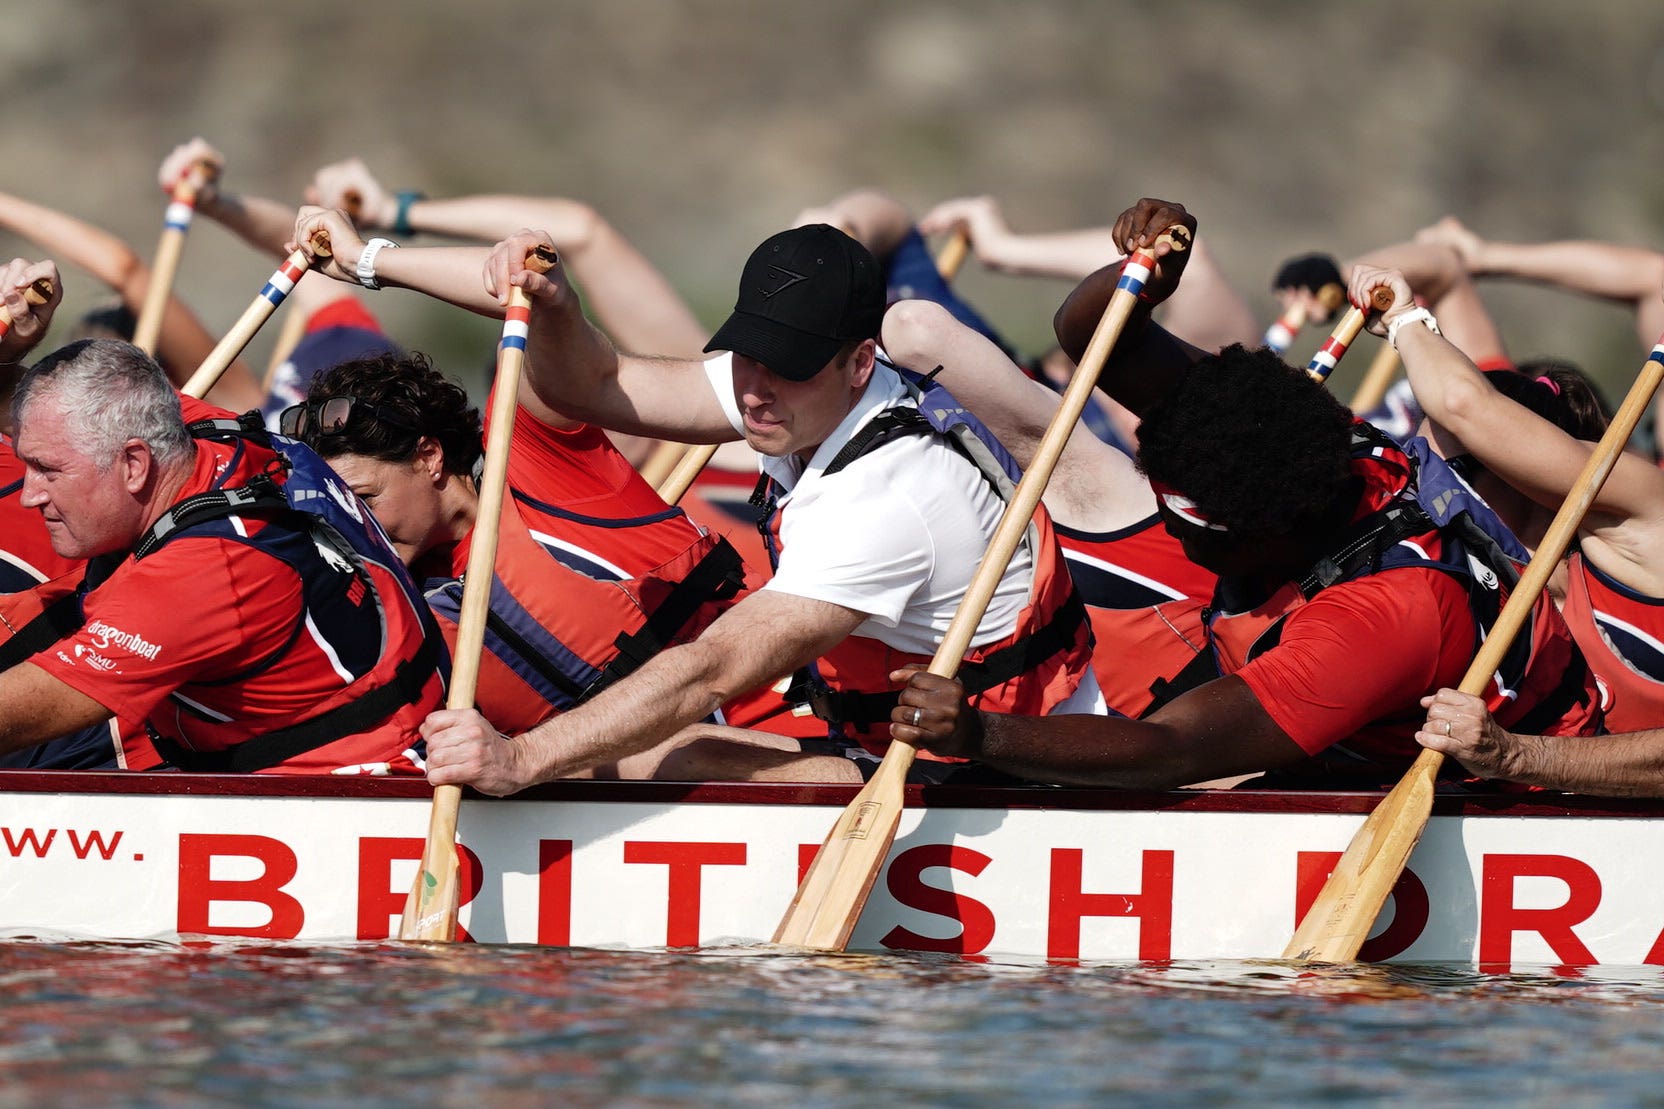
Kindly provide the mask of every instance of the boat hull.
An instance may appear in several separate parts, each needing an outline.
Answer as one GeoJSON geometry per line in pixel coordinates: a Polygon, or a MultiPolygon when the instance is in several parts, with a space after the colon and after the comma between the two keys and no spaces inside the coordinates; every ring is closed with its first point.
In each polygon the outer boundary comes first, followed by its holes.
{"type": "MultiPolygon", "coordinates": [[[[1043,960],[1275,958],[1376,795],[1223,791],[1138,794],[1106,791],[914,788],[886,868],[850,944],[853,950],[910,950],[1043,960]]],[[[422,781],[0,772],[0,933],[13,936],[174,939],[199,935],[335,941],[385,939],[395,928],[426,834],[429,790],[422,781]]],[[[772,933],[814,851],[855,790],[811,786],[562,782],[513,799],[466,798],[458,838],[465,849],[463,927],[475,942],[654,948],[761,942],[772,933]]],[[[1475,963],[1487,971],[1525,965],[1664,964],[1664,825],[1656,805],[1573,798],[1443,797],[1364,958],[1475,963]]]]}

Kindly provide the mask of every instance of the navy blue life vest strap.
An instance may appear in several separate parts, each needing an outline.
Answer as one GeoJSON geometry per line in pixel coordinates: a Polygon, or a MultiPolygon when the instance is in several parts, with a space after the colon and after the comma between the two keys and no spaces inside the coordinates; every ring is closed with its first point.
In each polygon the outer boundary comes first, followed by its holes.
{"type": "Polygon", "coordinates": [[[24,482],[24,478],[20,478],[0,488],[0,498],[8,497],[17,493],[21,490],[24,482]]]}
{"type": "Polygon", "coordinates": [[[633,672],[673,641],[702,607],[709,603],[730,599],[745,586],[745,570],[742,558],[725,538],[718,537],[717,542],[684,577],[673,585],[664,599],[647,618],[643,626],[634,633],[621,633],[615,641],[616,655],[602,669],[600,674],[579,699],[586,700],[633,672]]]}
{"type": "Polygon", "coordinates": [[[135,546],[133,556],[136,561],[154,552],[175,533],[200,523],[255,510],[291,511],[291,506],[273,479],[265,474],[258,474],[242,486],[213,490],[190,497],[177,503],[143,534],[135,546]]]}

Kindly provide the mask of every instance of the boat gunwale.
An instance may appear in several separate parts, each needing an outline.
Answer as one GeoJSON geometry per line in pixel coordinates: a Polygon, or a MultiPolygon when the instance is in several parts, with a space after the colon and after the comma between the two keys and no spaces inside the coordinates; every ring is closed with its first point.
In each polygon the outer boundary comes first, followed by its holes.
{"type": "MultiPolygon", "coordinates": [[[[1382,792],[1250,790],[1183,790],[1152,792],[1086,788],[961,786],[907,786],[907,805],[923,809],[971,809],[1298,814],[1367,814],[1379,803],[1382,792]]],[[[0,769],[0,793],[357,799],[428,799],[432,788],[419,777],[307,776],[16,770],[0,769]]],[[[503,799],[467,791],[469,803],[543,802],[846,807],[859,790],[853,785],[725,782],[677,782],[569,780],[543,784],[503,799]]],[[[1664,800],[1618,799],[1555,793],[1502,793],[1446,792],[1434,799],[1435,816],[1465,816],[1625,818],[1664,816],[1664,800]]]]}

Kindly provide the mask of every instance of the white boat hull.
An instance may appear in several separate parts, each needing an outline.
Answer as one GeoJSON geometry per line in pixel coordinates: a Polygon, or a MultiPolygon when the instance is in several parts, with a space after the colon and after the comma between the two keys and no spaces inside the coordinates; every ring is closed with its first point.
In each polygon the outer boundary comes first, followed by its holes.
{"type": "MultiPolygon", "coordinates": [[[[916,795],[850,946],[1050,960],[1277,958],[1306,904],[1376,798],[1364,795],[1215,792],[1142,795],[1089,791],[930,789],[916,795]]],[[[427,829],[427,789],[421,782],[138,775],[0,773],[0,933],[132,939],[222,935],[325,941],[380,940],[395,930],[427,829]]],[[[802,868],[854,791],[814,787],[561,783],[521,800],[465,799],[459,830],[470,880],[460,921],[476,942],[671,948],[766,941],[788,904],[802,868]]],[[[1664,964],[1664,825],[1642,804],[1493,798],[1442,801],[1365,958],[1476,963],[1488,971],[1521,965],[1664,964]]]]}

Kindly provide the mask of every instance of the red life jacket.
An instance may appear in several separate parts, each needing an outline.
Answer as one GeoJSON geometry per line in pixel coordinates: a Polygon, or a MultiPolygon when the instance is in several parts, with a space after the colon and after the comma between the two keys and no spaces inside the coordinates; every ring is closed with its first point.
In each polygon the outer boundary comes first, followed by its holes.
{"type": "MultiPolygon", "coordinates": [[[[956,674],[974,707],[991,712],[1044,715],[1073,696],[1091,665],[1092,634],[1082,601],[1069,576],[1049,515],[1039,506],[1022,542],[1029,548],[1033,566],[1029,598],[1011,635],[970,649],[956,674]]],[[[873,638],[851,635],[796,677],[786,697],[798,699],[831,726],[830,733],[880,755],[888,748],[890,715],[900,696],[890,683],[889,672],[911,663],[927,665],[931,657],[895,649],[873,638]]],[[[973,464],[1004,501],[1008,502],[1021,473],[995,437],[938,384],[904,376],[920,407],[897,406],[875,415],[828,464],[821,476],[831,476],[855,459],[902,435],[935,434],[973,464]]],[[[772,480],[764,475],[753,497],[764,508],[770,560],[778,561],[779,525],[772,480]]],[[[918,758],[963,762],[919,751],[918,758]]]]}
{"type": "MultiPolygon", "coordinates": [[[[186,770],[307,772],[321,766],[346,766],[386,762],[397,743],[415,744],[420,722],[442,703],[447,658],[419,593],[372,516],[308,446],[264,431],[256,412],[239,419],[204,420],[189,426],[194,438],[231,444],[232,454],[212,489],[183,499],[137,542],[130,557],[141,560],[181,535],[210,536],[254,547],[292,566],[301,580],[303,602],[290,643],[244,673],[215,685],[228,689],[272,668],[299,641],[303,625],[328,644],[337,664],[352,673],[354,679],[291,720],[258,722],[208,712],[180,694],[169,695],[173,721],[154,716],[145,723],[154,747],[173,765],[186,770]],[[191,743],[185,746],[175,728],[188,720],[191,743]],[[233,516],[262,522],[256,529],[232,520],[233,516]]],[[[95,589],[128,555],[92,560],[84,588],[95,589]]]]}
{"type": "Polygon", "coordinates": [[[1622,733],[1664,725],[1664,601],[1642,595],[1602,574],[1579,551],[1568,559],[1568,585],[1561,612],[1600,683],[1607,730],[1622,733]]]}
{"type": "Polygon", "coordinates": [[[1071,576],[1086,605],[1095,638],[1094,667],[1109,708],[1129,717],[1141,717],[1185,690],[1217,676],[1201,615],[1217,581],[1216,575],[1186,558],[1180,543],[1165,528],[1158,513],[1135,524],[1112,532],[1095,533],[1054,526],[1071,576]]]}
{"type": "MultiPolygon", "coordinates": [[[[739,556],[724,539],[699,532],[676,507],[645,518],[617,520],[586,517],[551,505],[530,501],[547,526],[571,525],[567,535],[538,541],[517,508],[529,499],[518,493],[503,513],[477,692],[479,710],[500,730],[519,733],[586,700],[634,670],[664,647],[696,638],[745,587],[744,568],[739,556]],[[646,574],[626,579],[603,555],[577,545],[579,535],[590,541],[599,528],[615,543],[639,545],[643,529],[666,530],[683,549],[669,561],[646,574]]],[[[460,578],[438,578],[424,582],[426,597],[449,642],[454,642],[462,590],[460,578]]]]}
{"type": "MultiPolygon", "coordinates": [[[[1418,438],[1402,448],[1362,421],[1354,424],[1353,469],[1366,487],[1353,523],[1330,555],[1318,561],[1300,581],[1287,583],[1258,603],[1235,613],[1211,607],[1204,616],[1220,673],[1233,674],[1260,654],[1276,646],[1284,621],[1324,588],[1390,569],[1415,566],[1452,576],[1463,584],[1475,624],[1475,653],[1519,579],[1526,553],[1491,510],[1468,490],[1418,438]]],[[[1496,721],[1512,731],[1556,734],[1592,734],[1600,720],[1594,677],[1547,593],[1541,594],[1487,687],[1485,700],[1496,721]]],[[[1314,759],[1338,772],[1358,772],[1361,765],[1400,764],[1418,749],[1407,737],[1424,715],[1418,705],[1409,705],[1401,718],[1381,721],[1319,753],[1314,759]]],[[[1215,605],[1231,585],[1222,580],[1215,605]]],[[[1455,777],[1463,774],[1459,766],[1446,767],[1455,777]]]]}

